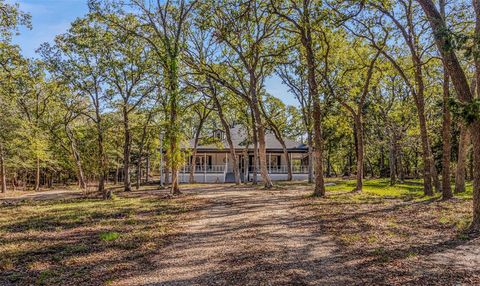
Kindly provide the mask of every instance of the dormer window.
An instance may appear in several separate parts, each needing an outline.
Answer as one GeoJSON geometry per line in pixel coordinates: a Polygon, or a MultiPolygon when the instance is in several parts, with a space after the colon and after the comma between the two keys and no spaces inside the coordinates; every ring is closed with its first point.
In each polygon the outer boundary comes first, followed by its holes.
{"type": "Polygon", "coordinates": [[[213,137],[219,140],[224,140],[225,132],[223,130],[217,129],[218,130],[214,130],[213,133],[213,137]]]}

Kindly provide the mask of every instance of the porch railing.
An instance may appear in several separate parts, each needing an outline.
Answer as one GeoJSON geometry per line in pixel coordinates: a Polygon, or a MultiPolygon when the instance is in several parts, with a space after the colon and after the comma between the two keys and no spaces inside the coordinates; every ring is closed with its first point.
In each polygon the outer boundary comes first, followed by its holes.
{"type": "MultiPolygon", "coordinates": [[[[270,174],[287,174],[289,166],[287,165],[280,165],[278,166],[268,166],[267,169],[270,174]]],[[[292,169],[292,173],[297,174],[307,174],[308,172],[308,166],[304,165],[295,165],[291,167],[292,169]]],[[[249,172],[253,172],[254,171],[254,167],[253,166],[249,166],[249,172]]],[[[257,172],[260,173],[260,168],[261,167],[257,166],[257,172]]]]}
{"type": "Polygon", "coordinates": [[[200,173],[198,174],[205,173],[224,173],[226,169],[226,166],[224,165],[209,165],[205,166],[203,165],[199,165],[191,166],[190,165],[182,167],[181,172],[184,173],[190,173],[192,167],[195,168],[194,171],[196,173],[200,173]]]}

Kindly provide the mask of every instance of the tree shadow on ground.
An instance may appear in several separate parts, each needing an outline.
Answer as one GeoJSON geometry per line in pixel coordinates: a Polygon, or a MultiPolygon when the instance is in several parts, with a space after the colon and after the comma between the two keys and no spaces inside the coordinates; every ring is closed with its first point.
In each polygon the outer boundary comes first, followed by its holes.
{"type": "MultiPolygon", "coordinates": [[[[412,207],[434,208],[438,201],[434,199],[420,202],[393,202],[387,207],[377,206],[373,209],[368,209],[371,205],[365,204],[366,209],[353,213],[340,211],[345,207],[340,205],[338,210],[329,209],[328,216],[321,218],[316,215],[305,215],[305,194],[292,191],[273,192],[269,195],[264,193],[242,194],[231,194],[221,190],[214,190],[208,195],[212,200],[201,215],[207,216],[202,227],[197,226],[177,239],[173,246],[167,246],[163,253],[152,261],[156,266],[153,271],[140,273],[131,276],[127,279],[116,281],[120,285],[366,285],[394,285],[399,284],[416,285],[427,282],[432,285],[447,285],[451,283],[469,283],[480,279],[475,269],[451,269],[440,272],[427,266],[422,270],[415,269],[415,265],[422,265],[422,258],[467,244],[476,238],[461,239],[450,236],[433,244],[434,238],[426,237],[423,245],[413,245],[406,241],[404,247],[393,246],[384,248],[379,246],[361,248],[346,247],[336,235],[340,234],[357,235],[375,230],[376,226],[362,219],[374,216],[379,218],[408,213],[412,207]],[[413,252],[416,258],[410,261],[413,252]]],[[[326,203],[319,207],[330,208],[330,204],[326,203]]]]}
{"type": "Polygon", "coordinates": [[[45,201],[29,201],[2,209],[0,223],[0,240],[2,256],[0,260],[0,285],[101,285],[113,279],[151,269],[150,259],[172,239],[173,231],[179,217],[189,210],[188,198],[180,199],[165,199],[164,192],[153,191],[142,191],[142,194],[133,192],[126,198],[121,195],[110,201],[91,199],[76,199],[45,201]]]}
{"type": "Polygon", "coordinates": [[[89,202],[97,207],[83,215],[76,226],[73,213],[81,213],[83,209],[76,205],[56,206],[56,215],[50,214],[41,215],[33,213],[34,221],[43,227],[28,228],[28,218],[0,224],[1,231],[10,235],[1,237],[0,242],[14,245],[31,244],[10,253],[23,258],[11,261],[11,269],[4,269],[0,284],[11,285],[43,284],[48,285],[96,285],[109,283],[113,285],[367,285],[446,285],[462,283],[469,284],[480,283],[480,277],[476,269],[438,269],[436,263],[427,259],[433,255],[478,242],[478,237],[457,237],[450,226],[436,225],[433,221],[436,211],[456,209],[462,214],[465,202],[440,202],[434,199],[419,202],[387,199],[382,204],[366,201],[339,201],[335,198],[315,199],[306,197],[309,190],[257,190],[251,186],[197,185],[184,188],[184,195],[172,201],[164,198],[168,191],[144,191],[125,194],[129,198],[120,204],[89,202]],[[189,218],[180,233],[173,235],[165,229],[177,225],[178,216],[187,210],[191,212],[183,214],[189,218]],[[121,235],[119,239],[108,241],[99,240],[99,234],[105,232],[117,232],[121,235]],[[391,237],[368,243],[369,235],[384,235],[387,230],[392,231],[391,237]],[[57,222],[55,217],[63,213],[64,217],[57,222]],[[192,203],[194,207],[185,209],[185,205],[192,203]]]}

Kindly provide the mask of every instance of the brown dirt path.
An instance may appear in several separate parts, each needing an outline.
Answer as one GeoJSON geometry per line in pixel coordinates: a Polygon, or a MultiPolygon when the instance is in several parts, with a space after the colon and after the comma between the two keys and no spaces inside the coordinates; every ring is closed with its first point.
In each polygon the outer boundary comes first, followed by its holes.
{"type": "Polygon", "coordinates": [[[346,270],[336,255],[337,247],[331,238],[315,232],[315,222],[297,218],[295,203],[305,195],[306,191],[290,191],[282,190],[276,191],[254,190],[246,188],[222,188],[199,191],[195,195],[210,202],[205,208],[194,214],[194,218],[186,223],[183,234],[180,235],[154,259],[154,270],[120,281],[112,281],[116,285],[282,285],[347,284],[352,282],[346,274],[346,270]],[[325,275],[329,271],[331,275],[325,275]]]}

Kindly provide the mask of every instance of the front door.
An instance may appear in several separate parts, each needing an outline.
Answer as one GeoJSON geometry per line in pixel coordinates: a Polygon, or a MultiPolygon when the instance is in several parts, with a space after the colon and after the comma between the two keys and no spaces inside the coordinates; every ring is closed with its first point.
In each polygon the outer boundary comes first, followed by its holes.
{"type": "Polygon", "coordinates": [[[245,168],[244,155],[239,155],[238,158],[238,164],[240,175],[241,181],[243,182],[245,181],[244,176],[245,172],[245,168]]]}

